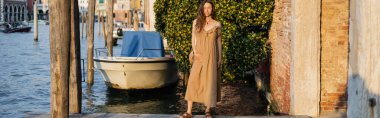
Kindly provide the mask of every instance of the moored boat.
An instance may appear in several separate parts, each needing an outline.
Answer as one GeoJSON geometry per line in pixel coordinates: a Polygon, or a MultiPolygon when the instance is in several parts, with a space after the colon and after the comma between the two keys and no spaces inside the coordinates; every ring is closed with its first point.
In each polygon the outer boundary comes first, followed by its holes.
{"type": "Polygon", "coordinates": [[[3,31],[1,32],[7,33],[22,32],[30,32],[32,27],[28,26],[22,24],[15,27],[7,23],[5,23],[4,25],[3,23],[1,30],[3,31]]]}
{"type": "Polygon", "coordinates": [[[159,88],[173,84],[178,81],[177,70],[176,64],[173,56],[165,56],[163,48],[162,38],[158,32],[137,32],[132,31],[128,32],[124,32],[123,45],[122,49],[121,56],[117,57],[98,57],[94,58],[94,63],[95,67],[99,70],[107,86],[112,88],[121,89],[150,89],[159,88]]]}

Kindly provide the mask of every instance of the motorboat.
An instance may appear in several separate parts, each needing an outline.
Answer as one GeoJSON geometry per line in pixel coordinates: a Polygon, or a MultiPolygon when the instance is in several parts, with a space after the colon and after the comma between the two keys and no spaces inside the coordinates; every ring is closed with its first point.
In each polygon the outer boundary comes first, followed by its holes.
{"type": "Polygon", "coordinates": [[[15,27],[8,23],[6,23],[2,25],[1,31],[5,33],[9,33],[20,32],[30,32],[32,27],[25,25],[21,24],[15,27]]]}
{"type": "Polygon", "coordinates": [[[94,65],[97,70],[99,70],[107,86],[112,88],[119,89],[124,89],[128,90],[133,89],[151,89],[164,87],[175,83],[178,81],[178,77],[176,64],[173,55],[166,55],[163,46],[162,38],[158,32],[131,31],[124,32],[122,49],[120,56],[110,57],[94,57],[94,65]]]}

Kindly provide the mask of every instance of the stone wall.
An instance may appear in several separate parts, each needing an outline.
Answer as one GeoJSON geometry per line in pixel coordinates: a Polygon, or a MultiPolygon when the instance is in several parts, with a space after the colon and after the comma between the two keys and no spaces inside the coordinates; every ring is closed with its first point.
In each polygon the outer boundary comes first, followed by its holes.
{"type": "Polygon", "coordinates": [[[273,23],[270,32],[270,38],[269,42],[272,48],[270,80],[271,92],[271,104],[274,111],[283,114],[316,116],[319,114],[320,82],[320,5],[320,1],[286,0],[275,0],[275,9],[273,15],[273,23]]]}
{"type": "Polygon", "coordinates": [[[311,1],[299,0],[292,0],[292,4],[291,41],[291,55],[292,59],[291,68],[291,77],[290,83],[291,101],[290,113],[293,115],[306,115],[310,116],[315,117],[319,115],[320,89],[320,34],[320,25],[321,1],[315,0],[311,1]]]}

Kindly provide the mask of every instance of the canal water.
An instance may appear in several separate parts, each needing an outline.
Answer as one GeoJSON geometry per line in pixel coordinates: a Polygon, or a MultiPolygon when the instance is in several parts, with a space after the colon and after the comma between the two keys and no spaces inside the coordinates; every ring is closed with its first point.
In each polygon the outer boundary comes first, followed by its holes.
{"type": "MultiPolygon", "coordinates": [[[[22,117],[28,114],[33,114],[37,113],[46,114],[50,112],[50,65],[49,26],[47,25],[39,25],[39,42],[34,42],[34,35],[33,31],[26,33],[9,33],[11,34],[0,33],[0,117],[22,117]]],[[[96,69],[95,71],[94,86],[89,86],[84,82],[82,82],[83,89],[82,110],[83,113],[109,112],[113,113],[154,114],[178,114],[181,103],[182,97],[181,87],[175,86],[165,88],[156,90],[136,91],[125,91],[110,89],[106,87],[100,74],[96,69]]],[[[104,41],[103,36],[98,36],[98,26],[95,22],[95,44],[95,48],[104,48],[104,41]]],[[[81,58],[86,59],[87,40],[85,38],[81,40],[81,58]]],[[[114,47],[114,54],[119,55],[121,46],[119,45],[114,47]]],[[[121,40],[117,43],[120,44],[121,40]]]]}

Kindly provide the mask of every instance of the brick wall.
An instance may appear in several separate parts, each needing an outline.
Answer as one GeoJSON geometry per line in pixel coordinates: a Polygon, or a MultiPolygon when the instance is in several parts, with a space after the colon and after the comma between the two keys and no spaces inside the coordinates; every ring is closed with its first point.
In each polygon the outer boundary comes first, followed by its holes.
{"type": "Polygon", "coordinates": [[[321,29],[321,37],[322,41],[321,48],[321,96],[320,109],[321,113],[336,111],[345,111],[347,108],[347,95],[346,90],[347,86],[348,64],[348,32],[349,26],[348,22],[349,16],[349,0],[322,0],[322,6],[321,29]]]}
{"type": "Polygon", "coordinates": [[[291,21],[291,0],[275,0],[275,7],[273,15],[273,20],[270,32],[269,41],[271,43],[272,51],[271,59],[270,76],[270,85],[272,97],[271,99],[272,103],[271,103],[273,108],[275,112],[278,112],[282,114],[289,114],[290,110],[290,75],[291,53],[291,48],[290,35],[291,29],[290,25],[291,21]]]}

